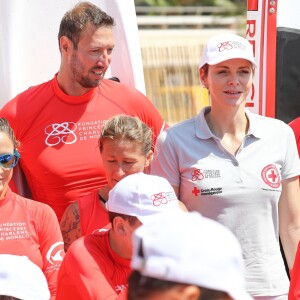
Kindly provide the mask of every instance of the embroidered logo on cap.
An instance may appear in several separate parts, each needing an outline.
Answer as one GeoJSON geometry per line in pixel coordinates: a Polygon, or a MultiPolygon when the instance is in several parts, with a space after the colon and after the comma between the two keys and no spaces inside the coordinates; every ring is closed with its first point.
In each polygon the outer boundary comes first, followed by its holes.
{"type": "Polygon", "coordinates": [[[151,197],[151,201],[152,200],[154,206],[160,206],[162,204],[166,204],[168,202],[166,198],[166,196],[164,192],[160,192],[162,193],[153,194],[151,197]]]}
{"type": "Polygon", "coordinates": [[[154,194],[151,197],[152,202],[154,206],[160,206],[162,204],[167,204],[169,202],[177,200],[177,198],[174,192],[172,191],[173,192],[169,191],[171,192],[162,192],[154,194]]]}
{"type": "Polygon", "coordinates": [[[218,45],[219,52],[222,52],[226,50],[230,50],[238,48],[242,50],[244,50],[246,47],[247,46],[242,43],[234,41],[225,41],[227,42],[223,42],[219,44],[218,45]]]}

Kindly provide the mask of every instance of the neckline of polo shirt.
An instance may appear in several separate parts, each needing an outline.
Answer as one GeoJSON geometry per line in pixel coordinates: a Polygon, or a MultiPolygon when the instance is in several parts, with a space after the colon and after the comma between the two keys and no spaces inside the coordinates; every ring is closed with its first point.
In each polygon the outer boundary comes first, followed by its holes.
{"type": "Polygon", "coordinates": [[[83,95],[79,96],[72,96],[64,93],[59,86],[57,80],[57,74],[56,74],[53,81],[53,88],[55,93],[59,99],[66,103],[70,104],[74,104],[74,105],[78,104],[82,104],[88,102],[93,98],[97,91],[97,87],[90,90],[90,91],[83,95]]]}
{"type": "Polygon", "coordinates": [[[245,108],[245,112],[247,117],[249,121],[249,126],[248,131],[246,135],[247,136],[252,136],[257,138],[261,138],[261,129],[259,125],[255,119],[254,121],[254,114],[250,110],[246,109],[245,108]]]}

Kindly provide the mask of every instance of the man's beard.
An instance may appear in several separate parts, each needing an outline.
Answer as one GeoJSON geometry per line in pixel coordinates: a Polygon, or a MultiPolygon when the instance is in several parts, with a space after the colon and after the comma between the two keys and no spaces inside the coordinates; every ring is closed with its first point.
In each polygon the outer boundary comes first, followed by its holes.
{"type": "Polygon", "coordinates": [[[103,78],[104,74],[102,75],[100,79],[91,79],[89,75],[93,72],[100,71],[100,72],[103,70],[98,67],[94,67],[88,71],[87,75],[83,76],[84,71],[84,67],[83,65],[77,57],[76,53],[73,53],[72,58],[71,64],[71,68],[74,78],[82,87],[87,88],[93,88],[98,86],[101,82],[103,78]]]}

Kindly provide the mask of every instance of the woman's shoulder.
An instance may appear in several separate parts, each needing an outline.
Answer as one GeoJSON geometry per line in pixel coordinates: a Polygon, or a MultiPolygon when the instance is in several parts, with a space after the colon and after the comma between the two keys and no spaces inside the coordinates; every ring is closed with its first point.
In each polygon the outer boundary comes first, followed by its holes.
{"type": "Polygon", "coordinates": [[[290,126],[283,121],[279,119],[271,117],[264,116],[254,113],[252,113],[248,111],[247,114],[248,117],[250,117],[250,123],[251,121],[255,122],[261,126],[268,125],[268,126],[273,125],[271,126],[276,126],[284,128],[288,128],[290,126]]]}
{"type": "Polygon", "coordinates": [[[27,210],[32,216],[37,215],[45,216],[46,215],[50,216],[54,218],[55,217],[56,219],[56,215],[54,211],[49,205],[32,199],[26,198],[14,193],[15,195],[16,203],[23,209],[27,210]]]}
{"type": "Polygon", "coordinates": [[[289,137],[294,135],[292,130],[290,126],[283,121],[275,118],[263,116],[253,113],[247,113],[247,114],[250,119],[250,129],[251,133],[258,137],[267,136],[271,138],[277,139],[279,136],[284,137],[289,137]]]}
{"type": "Polygon", "coordinates": [[[173,124],[164,131],[164,132],[172,134],[181,133],[179,132],[184,132],[190,128],[193,127],[196,121],[196,117],[192,117],[192,118],[185,120],[179,122],[175,124],[173,124]]]}
{"type": "Polygon", "coordinates": [[[81,207],[86,208],[84,207],[89,206],[96,201],[98,201],[98,189],[95,190],[85,195],[78,198],[77,201],[79,207],[81,207]]]}

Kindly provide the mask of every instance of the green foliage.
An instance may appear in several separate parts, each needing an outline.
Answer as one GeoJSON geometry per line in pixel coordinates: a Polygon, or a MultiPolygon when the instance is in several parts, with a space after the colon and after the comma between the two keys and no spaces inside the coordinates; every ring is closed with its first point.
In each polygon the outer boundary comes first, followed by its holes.
{"type": "MultiPolygon", "coordinates": [[[[197,5],[208,6],[212,6],[219,5],[216,0],[135,0],[135,5],[140,5],[145,6],[143,5],[150,6],[190,6],[197,5]]],[[[230,2],[236,6],[236,7],[241,8],[241,7],[245,8],[247,4],[247,0],[227,0],[227,2],[230,2]]]]}
{"type": "Polygon", "coordinates": [[[247,1],[248,0],[135,0],[135,5],[138,6],[219,6],[228,8],[229,14],[228,12],[229,15],[244,14],[246,13],[247,1]]]}
{"type": "Polygon", "coordinates": [[[135,0],[135,5],[148,6],[176,6],[177,1],[175,0],[135,0]]]}
{"type": "Polygon", "coordinates": [[[150,6],[185,6],[202,5],[213,6],[215,2],[215,0],[135,0],[135,5],[150,6]]]}

